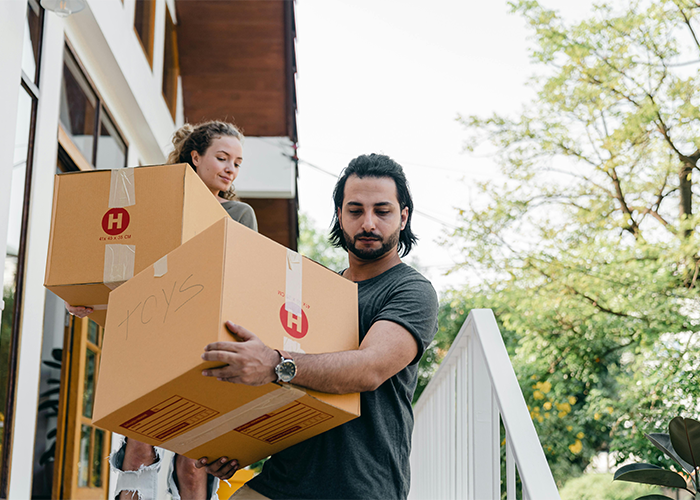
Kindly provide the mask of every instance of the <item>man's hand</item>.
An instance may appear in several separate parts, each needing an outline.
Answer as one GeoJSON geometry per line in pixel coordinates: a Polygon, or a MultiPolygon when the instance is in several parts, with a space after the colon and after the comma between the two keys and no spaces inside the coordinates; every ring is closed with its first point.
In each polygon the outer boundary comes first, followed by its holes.
{"type": "Polygon", "coordinates": [[[240,467],[238,461],[235,459],[228,461],[227,457],[222,457],[209,465],[206,458],[202,458],[196,461],[195,465],[198,469],[204,467],[206,472],[222,480],[227,480],[231,478],[240,467]]]}
{"type": "Polygon", "coordinates": [[[264,345],[262,341],[251,332],[240,326],[227,321],[226,325],[230,332],[240,339],[240,342],[216,342],[207,345],[202,356],[204,360],[224,363],[228,366],[202,371],[203,376],[215,377],[219,380],[254,386],[263,385],[278,380],[273,368],[280,362],[280,357],[275,351],[264,345]]]}

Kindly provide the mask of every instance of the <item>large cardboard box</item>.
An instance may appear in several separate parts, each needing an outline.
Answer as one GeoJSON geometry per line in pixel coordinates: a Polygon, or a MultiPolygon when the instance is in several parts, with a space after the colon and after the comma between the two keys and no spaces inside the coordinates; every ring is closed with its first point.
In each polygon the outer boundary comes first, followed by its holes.
{"type": "Polygon", "coordinates": [[[110,296],[93,419],[96,426],[197,459],[204,457],[214,460],[226,455],[246,465],[350,420],[360,414],[359,394],[339,395],[324,394],[291,385],[272,383],[258,387],[230,383],[202,376],[202,370],[218,364],[200,359],[205,346],[211,342],[236,340],[223,324],[228,319],[254,332],[268,347],[306,353],[334,352],[358,348],[357,285],[228,218],[219,221],[113,291],[110,296]]]}
{"type": "Polygon", "coordinates": [[[55,177],[52,221],[45,279],[45,287],[72,305],[92,306],[96,311],[89,317],[104,327],[109,292],[127,280],[218,220],[228,216],[220,204],[188,164],[63,173],[55,177]]]}

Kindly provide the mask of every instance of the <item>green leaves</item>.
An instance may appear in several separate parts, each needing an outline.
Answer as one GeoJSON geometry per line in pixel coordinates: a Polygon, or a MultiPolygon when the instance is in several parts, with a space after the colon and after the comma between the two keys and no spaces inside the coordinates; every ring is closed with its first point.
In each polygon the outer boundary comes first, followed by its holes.
{"type": "Polygon", "coordinates": [[[677,462],[686,471],[690,474],[694,472],[693,466],[681,458],[675,450],[672,444],[669,434],[657,433],[650,434],[646,434],[646,436],[655,446],[677,462]]]}
{"type": "MultiPolygon", "coordinates": [[[[671,464],[657,446],[644,438],[644,432],[663,432],[660,427],[700,397],[699,321],[694,313],[700,300],[697,281],[700,277],[700,216],[682,209],[680,171],[689,161],[696,169],[700,151],[700,46],[693,41],[686,18],[696,23],[700,9],[689,0],[657,0],[597,6],[586,19],[572,24],[534,0],[511,1],[512,10],[526,19],[532,30],[532,61],[539,66],[539,78],[531,80],[538,97],[515,116],[462,116],[468,151],[493,151],[506,180],[481,184],[479,202],[460,209],[459,228],[446,239],[462,254],[458,266],[482,279],[449,300],[459,312],[478,305],[492,308],[502,323],[513,361],[550,463],[561,465],[556,479],[566,478],[571,466],[583,470],[598,451],[619,451],[621,456],[635,455],[652,464],[671,464]],[[564,422],[542,404],[562,404],[569,395],[578,399],[564,422]],[[536,400],[532,378],[553,383],[551,398],[536,400]]],[[[690,186],[691,207],[699,206],[698,189],[690,186]]],[[[445,344],[431,352],[431,363],[438,363],[445,344]]],[[[452,326],[462,315],[443,313],[452,326]]],[[[677,459],[691,463],[679,450],[677,459]]]]}
{"type": "Polygon", "coordinates": [[[700,422],[689,418],[676,417],[669,423],[669,430],[670,440],[678,456],[684,460],[694,468],[700,466],[700,422]]]}
{"type": "Polygon", "coordinates": [[[686,481],[678,474],[650,464],[640,463],[642,464],[630,464],[622,467],[616,471],[613,480],[617,480],[677,488],[686,488],[686,481]]]}

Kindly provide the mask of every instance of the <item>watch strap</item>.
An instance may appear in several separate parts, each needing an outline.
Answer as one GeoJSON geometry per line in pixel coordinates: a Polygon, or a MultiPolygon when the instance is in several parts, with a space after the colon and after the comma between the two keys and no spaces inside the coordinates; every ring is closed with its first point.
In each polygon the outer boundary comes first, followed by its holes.
{"type": "Polygon", "coordinates": [[[279,354],[282,359],[281,358],[281,362],[287,359],[292,360],[293,360],[292,356],[287,352],[282,350],[275,349],[275,351],[279,354]]]}

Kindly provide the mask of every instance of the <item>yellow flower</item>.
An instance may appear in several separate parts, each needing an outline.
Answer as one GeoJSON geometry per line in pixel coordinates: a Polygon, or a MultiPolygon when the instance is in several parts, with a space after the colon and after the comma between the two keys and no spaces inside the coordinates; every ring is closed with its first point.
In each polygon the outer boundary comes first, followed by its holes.
{"type": "Polygon", "coordinates": [[[538,378],[536,374],[535,376],[534,373],[531,377],[532,380],[536,380],[538,378]]]}
{"type": "Polygon", "coordinates": [[[569,403],[565,402],[560,404],[558,402],[556,405],[557,409],[564,412],[568,412],[567,413],[571,411],[571,407],[569,403]]]}
{"type": "Polygon", "coordinates": [[[560,418],[564,418],[567,414],[568,416],[568,413],[563,411],[561,411],[558,413],[558,417],[560,418]]]}
{"type": "Polygon", "coordinates": [[[538,422],[542,423],[543,421],[544,420],[542,416],[538,416],[537,418],[538,422]]]}
{"type": "Polygon", "coordinates": [[[550,391],[552,387],[551,383],[549,381],[545,381],[542,385],[541,390],[545,393],[551,392],[550,391]]]}
{"type": "Polygon", "coordinates": [[[584,433],[582,432],[580,432],[575,436],[579,439],[583,439],[584,435],[584,433]]]}
{"type": "Polygon", "coordinates": [[[610,414],[614,413],[613,412],[613,408],[612,406],[608,406],[606,409],[606,411],[610,414]]]}
{"type": "Polygon", "coordinates": [[[546,410],[551,410],[552,406],[551,402],[548,401],[543,404],[543,408],[546,410]]]}
{"type": "Polygon", "coordinates": [[[539,400],[544,399],[544,394],[538,390],[535,390],[533,394],[534,399],[539,400]]]}
{"type": "Polygon", "coordinates": [[[571,453],[576,454],[580,453],[582,450],[582,442],[578,439],[577,439],[574,444],[569,445],[568,447],[571,452],[571,453]]]}
{"type": "Polygon", "coordinates": [[[570,405],[574,405],[577,401],[577,398],[573,396],[569,396],[568,399],[568,401],[570,405]]]}
{"type": "Polygon", "coordinates": [[[572,426],[568,426],[566,427],[567,431],[571,432],[573,429],[573,427],[572,426]]]}
{"type": "Polygon", "coordinates": [[[549,412],[545,412],[544,415],[544,417],[548,419],[549,417],[550,419],[550,414],[549,412]]]}
{"type": "Polygon", "coordinates": [[[595,413],[594,416],[594,420],[599,420],[601,418],[601,414],[599,413],[595,413]]]}

